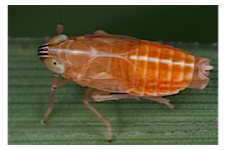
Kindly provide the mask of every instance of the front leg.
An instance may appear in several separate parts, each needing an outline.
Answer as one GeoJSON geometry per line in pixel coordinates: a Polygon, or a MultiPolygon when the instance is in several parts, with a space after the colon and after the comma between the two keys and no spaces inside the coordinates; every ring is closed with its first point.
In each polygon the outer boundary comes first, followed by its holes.
{"type": "Polygon", "coordinates": [[[73,81],[64,78],[58,81],[59,74],[54,73],[54,78],[53,78],[50,90],[50,97],[49,102],[48,109],[43,119],[42,121],[41,119],[41,124],[43,124],[47,121],[48,117],[52,110],[53,106],[53,102],[54,98],[53,99],[54,94],[54,90],[63,86],[70,83],[71,82],[73,81]]]}

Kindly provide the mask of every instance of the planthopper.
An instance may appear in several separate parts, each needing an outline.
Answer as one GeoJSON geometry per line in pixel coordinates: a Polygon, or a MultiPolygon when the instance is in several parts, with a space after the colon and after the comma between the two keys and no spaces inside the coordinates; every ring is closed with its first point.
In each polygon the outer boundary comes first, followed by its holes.
{"type": "Polygon", "coordinates": [[[38,55],[43,64],[54,74],[50,91],[50,97],[48,110],[45,115],[42,122],[45,123],[53,107],[53,102],[54,90],[71,82],[75,82],[80,85],[88,87],[84,95],[83,100],[84,105],[94,113],[107,127],[107,137],[108,141],[111,141],[111,123],[96,109],[87,102],[90,98],[94,101],[98,102],[103,101],[124,99],[126,98],[140,100],[140,98],[148,99],[166,105],[172,109],[176,108],[170,103],[170,100],[163,98],[164,96],[173,95],[186,88],[203,89],[206,87],[209,82],[209,70],[214,69],[209,63],[211,60],[207,58],[198,57],[182,50],[174,47],[155,42],[148,41],[122,35],[109,34],[101,30],[99,30],[90,35],[72,37],[68,38],[66,35],[62,34],[63,26],[59,24],[58,29],[58,35],[49,40],[46,44],[41,45],[38,50],[38,55]],[[57,79],[61,74],[64,78],[60,80],[57,79]]]}

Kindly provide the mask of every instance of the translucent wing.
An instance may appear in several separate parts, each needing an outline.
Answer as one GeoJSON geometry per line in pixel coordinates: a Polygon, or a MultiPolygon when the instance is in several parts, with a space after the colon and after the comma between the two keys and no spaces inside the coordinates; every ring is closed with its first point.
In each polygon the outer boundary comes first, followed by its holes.
{"type": "Polygon", "coordinates": [[[97,57],[95,58],[90,60],[84,67],[84,69],[81,75],[80,81],[84,83],[87,86],[102,90],[111,92],[116,93],[114,92],[121,93],[128,92],[134,88],[137,80],[137,73],[132,63],[126,59],[125,59],[118,57],[97,57]]]}
{"type": "Polygon", "coordinates": [[[114,53],[127,53],[138,48],[140,44],[141,40],[134,38],[126,36],[118,35],[89,35],[91,36],[87,36],[84,38],[88,41],[86,42],[89,43],[97,50],[114,53]]]}
{"type": "MultiPolygon", "coordinates": [[[[82,48],[84,52],[85,51],[90,51],[89,60],[83,63],[82,72],[81,70],[79,81],[80,82],[87,86],[102,90],[113,92],[125,92],[133,89],[136,83],[137,73],[133,64],[128,60],[128,56],[127,54],[138,49],[140,44],[141,40],[134,38],[126,36],[116,35],[103,34],[99,35],[95,34],[93,35],[87,35],[80,38],[76,37],[68,39],[68,40],[72,39],[76,41],[77,38],[77,42],[73,45],[81,45],[75,49],[77,50],[82,48]],[[92,51],[95,51],[95,55],[93,55],[92,51]]],[[[79,56],[81,57],[73,60],[79,61],[77,60],[84,58],[84,56],[79,56]]],[[[78,64],[77,62],[73,64],[78,64]]]]}
{"type": "MultiPolygon", "coordinates": [[[[127,53],[136,49],[139,47],[141,40],[131,37],[120,35],[103,34],[99,35],[100,34],[95,34],[93,35],[87,35],[83,37],[83,44],[100,52],[119,53],[127,53]]],[[[71,39],[76,40],[77,37],[71,37],[73,38],[69,38],[69,40],[71,39]]]]}

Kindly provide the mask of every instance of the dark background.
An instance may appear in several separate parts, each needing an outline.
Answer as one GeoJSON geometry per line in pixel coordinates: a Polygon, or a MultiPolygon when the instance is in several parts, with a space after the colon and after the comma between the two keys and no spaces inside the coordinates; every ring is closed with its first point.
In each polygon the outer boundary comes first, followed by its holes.
{"type": "Polygon", "coordinates": [[[166,6],[162,5],[160,6],[156,5],[152,6],[147,5],[129,6],[114,5],[98,6],[84,6],[80,5],[72,6],[65,5],[61,6],[38,6],[39,5],[31,6],[16,6],[12,5],[8,7],[8,35],[11,37],[35,37],[54,36],[56,33],[56,25],[61,22],[60,16],[62,15],[62,22],[65,28],[64,32],[69,36],[74,36],[88,34],[100,29],[112,34],[119,34],[131,36],[138,38],[156,41],[169,41],[180,42],[180,41],[188,43],[194,42],[205,43],[213,43],[218,42],[218,5],[190,5],[175,6],[171,5],[166,6]],[[62,14],[60,8],[61,8],[62,6],[62,14]]]}

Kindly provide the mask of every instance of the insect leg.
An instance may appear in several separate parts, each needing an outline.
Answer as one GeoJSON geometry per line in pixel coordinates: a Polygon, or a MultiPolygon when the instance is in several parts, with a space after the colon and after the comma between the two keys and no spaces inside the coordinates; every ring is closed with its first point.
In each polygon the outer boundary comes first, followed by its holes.
{"type": "Polygon", "coordinates": [[[94,32],[94,35],[110,35],[108,33],[102,30],[98,30],[94,32]]]}
{"type": "Polygon", "coordinates": [[[108,128],[107,132],[107,136],[108,142],[111,142],[111,123],[99,112],[94,107],[88,103],[88,101],[91,96],[95,90],[96,89],[90,88],[88,88],[85,93],[83,98],[83,102],[87,108],[91,110],[108,128]]]}
{"type": "MultiPolygon", "coordinates": [[[[131,99],[135,99],[139,101],[140,101],[139,96],[138,96],[127,94],[111,94],[111,96],[109,92],[101,91],[98,90],[94,92],[92,96],[92,100],[95,101],[99,102],[109,100],[116,100],[128,98],[131,99]]],[[[170,100],[160,97],[152,97],[140,96],[142,98],[148,99],[153,101],[158,102],[158,103],[167,105],[169,108],[174,109],[176,108],[173,105],[169,103],[170,101],[170,100]]]]}
{"type": "Polygon", "coordinates": [[[170,101],[171,100],[167,99],[160,97],[148,97],[144,96],[143,98],[151,100],[157,102],[161,104],[164,104],[168,106],[169,108],[174,109],[176,108],[171,104],[169,103],[170,101]]]}
{"type": "Polygon", "coordinates": [[[42,121],[41,119],[41,123],[44,124],[47,120],[48,117],[52,110],[53,106],[53,100],[54,100],[53,98],[54,94],[54,90],[67,84],[73,81],[64,78],[58,81],[59,74],[54,74],[54,79],[53,77],[52,84],[50,90],[50,97],[49,102],[48,109],[43,119],[42,121]]]}
{"type": "Polygon", "coordinates": [[[94,92],[92,96],[92,100],[95,101],[100,102],[100,101],[115,100],[124,99],[126,98],[135,99],[139,101],[140,101],[139,97],[137,96],[132,95],[128,94],[111,94],[111,96],[109,92],[107,92],[98,90],[94,92]]]}

